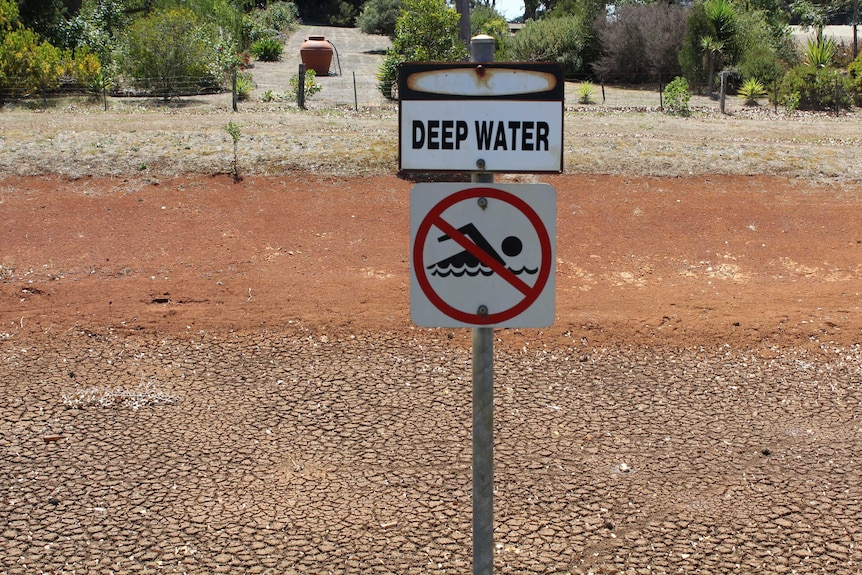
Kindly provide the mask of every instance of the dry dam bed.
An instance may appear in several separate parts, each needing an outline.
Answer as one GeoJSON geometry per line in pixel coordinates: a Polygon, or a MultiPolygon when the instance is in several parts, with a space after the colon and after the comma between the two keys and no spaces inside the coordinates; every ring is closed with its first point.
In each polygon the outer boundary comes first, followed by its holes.
{"type": "MultiPolygon", "coordinates": [[[[2,541],[0,573],[310,573],[468,573],[470,568],[470,348],[468,331],[418,330],[369,334],[329,334],[298,327],[289,332],[206,333],[174,338],[71,330],[50,338],[0,333],[0,384],[5,392],[0,419],[2,541]]],[[[549,348],[538,342],[515,350],[499,330],[495,383],[496,405],[496,573],[858,573],[862,567],[862,505],[858,454],[861,348],[739,351],[728,348],[679,350],[596,349],[577,341],[549,348]]]]}

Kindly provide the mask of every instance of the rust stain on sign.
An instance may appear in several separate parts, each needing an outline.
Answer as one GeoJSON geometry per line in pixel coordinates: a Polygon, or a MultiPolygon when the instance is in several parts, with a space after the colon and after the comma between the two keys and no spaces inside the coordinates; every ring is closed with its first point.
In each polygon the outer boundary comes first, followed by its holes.
{"type": "Polygon", "coordinates": [[[557,87],[557,78],[553,73],[544,71],[487,67],[482,65],[471,67],[422,71],[411,74],[407,79],[407,86],[413,91],[446,95],[471,96],[500,96],[530,94],[550,91],[557,87]]]}

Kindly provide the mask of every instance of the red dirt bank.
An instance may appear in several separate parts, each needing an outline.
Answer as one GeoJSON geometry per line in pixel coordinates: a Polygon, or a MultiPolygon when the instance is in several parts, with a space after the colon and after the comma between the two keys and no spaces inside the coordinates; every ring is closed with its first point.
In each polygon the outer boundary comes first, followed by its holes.
{"type": "MultiPolygon", "coordinates": [[[[174,335],[197,330],[276,330],[292,321],[320,330],[361,332],[409,329],[409,182],[392,177],[338,179],[301,174],[278,178],[252,177],[235,184],[229,177],[190,176],[168,180],[87,178],[71,181],[54,177],[0,179],[0,200],[4,222],[0,235],[0,331],[56,334],[75,326],[88,329],[144,330],[174,335]]],[[[740,346],[751,347],[850,345],[862,342],[862,185],[823,185],[771,177],[717,177],[681,179],[573,175],[543,178],[558,190],[556,322],[540,338],[596,345],[740,346]]],[[[506,330],[504,340],[536,339],[537,332],[506,330]]]]}

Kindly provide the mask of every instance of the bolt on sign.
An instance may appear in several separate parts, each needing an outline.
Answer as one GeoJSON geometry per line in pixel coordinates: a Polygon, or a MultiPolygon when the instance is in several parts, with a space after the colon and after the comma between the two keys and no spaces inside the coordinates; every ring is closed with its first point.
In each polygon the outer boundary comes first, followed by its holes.
{"type": "Polygon", "coordinates": [[[563,122],[564,80],[562,65],[555,63],[490,63],[404,63],[399,69],[399,166],[402,171],[466,171],[518,173],[563,172],[563,122]]]}

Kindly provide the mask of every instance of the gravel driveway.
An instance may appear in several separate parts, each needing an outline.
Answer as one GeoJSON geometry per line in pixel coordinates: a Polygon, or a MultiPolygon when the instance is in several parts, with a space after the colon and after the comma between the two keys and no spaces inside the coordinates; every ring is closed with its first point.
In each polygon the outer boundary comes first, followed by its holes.
{"type": "Polygon", "coordinates": [[[333,57],[329,76],[318,76],[317,80],[323,89],[308,100],[307,107],[353,107],[386,106],[393,105],[384,98],[377,88],[377,73],[385,51],[391,44],[387,36],[365,35],[355,28],[300,26],[286,42],[281,61],[272,63],[256,62],[252,72],[257,87],[252,96],[257,98],[269,89],[275,94],[282,94],[289,86],[290,77],[297,75],[300,62],[300,46],[307,37],[313,35],[323,35],[334,47],[337,55],[333,57]]]}

